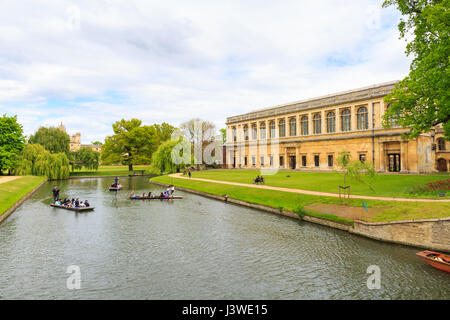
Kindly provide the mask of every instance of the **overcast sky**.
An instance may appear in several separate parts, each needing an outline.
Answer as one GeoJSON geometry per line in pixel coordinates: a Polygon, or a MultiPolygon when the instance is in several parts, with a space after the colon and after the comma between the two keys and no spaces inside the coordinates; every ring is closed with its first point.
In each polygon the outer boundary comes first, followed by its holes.
{"type": "Polygon", "coordinates": [[[410,60],[405,56],[405,42],[398,39],[397,25],[400,17],[393,8],[381,9],[382,0],[257,0],[134,1],[96,0],[83,1],[45,0],[0,0],[0,113],[17,114],[28,136],[42,125],[57,126],[62,120],[70,134],[81,131],[82,143],[101,140],[112,133],[112,123],[123,118],[140,118],[146,124],[166,122],[178,126],[181,122],[197,117],[214,122],[219,129],[225,126],[226,117],[248,112],[257,109],[403,78],[408,73],[410,60]]]}

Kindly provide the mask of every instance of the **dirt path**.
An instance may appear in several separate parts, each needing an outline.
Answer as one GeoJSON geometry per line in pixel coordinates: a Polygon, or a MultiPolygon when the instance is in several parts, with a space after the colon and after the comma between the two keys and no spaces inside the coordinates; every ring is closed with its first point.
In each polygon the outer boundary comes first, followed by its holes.
{"type": "MultiPolygon", "coordinates": [[[[240,186],[246,187],[263,189],[295,193],[310,195],[320,196],[335,197],[339,197],[339,194],[330,193],[305,190],[300,189],[296,189],[277,187],[262,185],[248,184],[233,182],[215,180],[198,178],[193,178],[183,177],[181,172],[175,174],[171,174],[168,176],[175,178],[215,183],[240,186]]],[[[390,201],[415,202],[430,202],[434,203],[441,202],[446,202],[450,203],[450,199],[435,200],[433,199],[419,199],[403,198],[381,197],[371,196],[351,195],[351,198],[358,199],[390,201]]]]}
{"type": "Polygon", "coordinates": [[[14,180],[20,178],[20,176],[0,176],[0,184],[14,180]]]}

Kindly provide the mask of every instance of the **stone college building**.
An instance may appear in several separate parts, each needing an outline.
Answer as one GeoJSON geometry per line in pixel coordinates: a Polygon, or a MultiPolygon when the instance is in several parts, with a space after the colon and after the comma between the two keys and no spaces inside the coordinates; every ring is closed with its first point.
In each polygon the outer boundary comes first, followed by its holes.
{"type": "Polygon", "coordinates": [[[450,164],[450,143],[443,139],[443,131],[440,126],[433,128],[430,132],[422,134],[416,139],[403,139],[401,135],[409,130],[396,125],[395,119],[391,119],[391,128],[385,128],[382,124],[382,116],[389,107],[382,99],[392,91],[398,81],[394,81],[339,93],[277,106],[227,118],[226,164],[228,168],[276,168],[330,171],[337,168],[337,156],[343,150],[350,152],[352,158],[374,163],[376,171],[383,172],[425,173],[449,170],[450,164]]]}

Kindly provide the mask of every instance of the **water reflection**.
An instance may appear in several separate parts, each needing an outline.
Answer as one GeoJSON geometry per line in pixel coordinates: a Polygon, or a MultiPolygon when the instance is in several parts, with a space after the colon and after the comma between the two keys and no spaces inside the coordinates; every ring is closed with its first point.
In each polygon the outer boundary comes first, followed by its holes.
{"type": "Polygon", "coordinates": [[[146,177],[125,177],[120,180],[124,190],[116,192],[108,191],[113,178],[68,180],[60,183],[61,195],[89,200],[95,211],[79,213],[49,207],[52,184],[47,184],[22,206],[0,226],[0,294],[2,299],[113,299],[335,299],[448,299],[450,295],[450,277],[446,273],[436,270],[420,261],[414,255],[417,250],[403,246],[386,244],[355,236],[345,232],[290,219],[177,191],[184,196],[184,200],[128,200],[127,195],[132,189],[138,194],[152,192],[158,195],[163,189],[149,183],[146,177]],[[77,265],[81,268],[82,290],[68,290],[66,286],[68,265],[77,265]],[[369,290],[366,285],[368,265],[381,267],[381,290],[369,290]]]}

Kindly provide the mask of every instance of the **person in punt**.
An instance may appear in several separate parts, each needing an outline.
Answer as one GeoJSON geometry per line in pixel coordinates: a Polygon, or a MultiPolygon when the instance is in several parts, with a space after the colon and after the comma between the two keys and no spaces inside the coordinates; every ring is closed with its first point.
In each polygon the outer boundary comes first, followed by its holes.
{"type": "Polygon", "coordinates": [[[78,197],[75,201],[75,207],[78,207],[76,208],[80,207],[80,202],[78,197]]]}
{"type": "Polygon", "coordinates": [[[130,198],[135,198],[136,196],[134,190],[132,190],[130,194],[130,198]]]}
{"type": "Polygon", "coordinates": [[[147,198],[152,198],[152,192],[149,192],[147,198]]]}
{"type": "Polygon", "coordinates": [[[84,203],[85,207],[90,207],[90,205],[88,201],[89,200],[85,200],[85,201],[84,203]]]}

